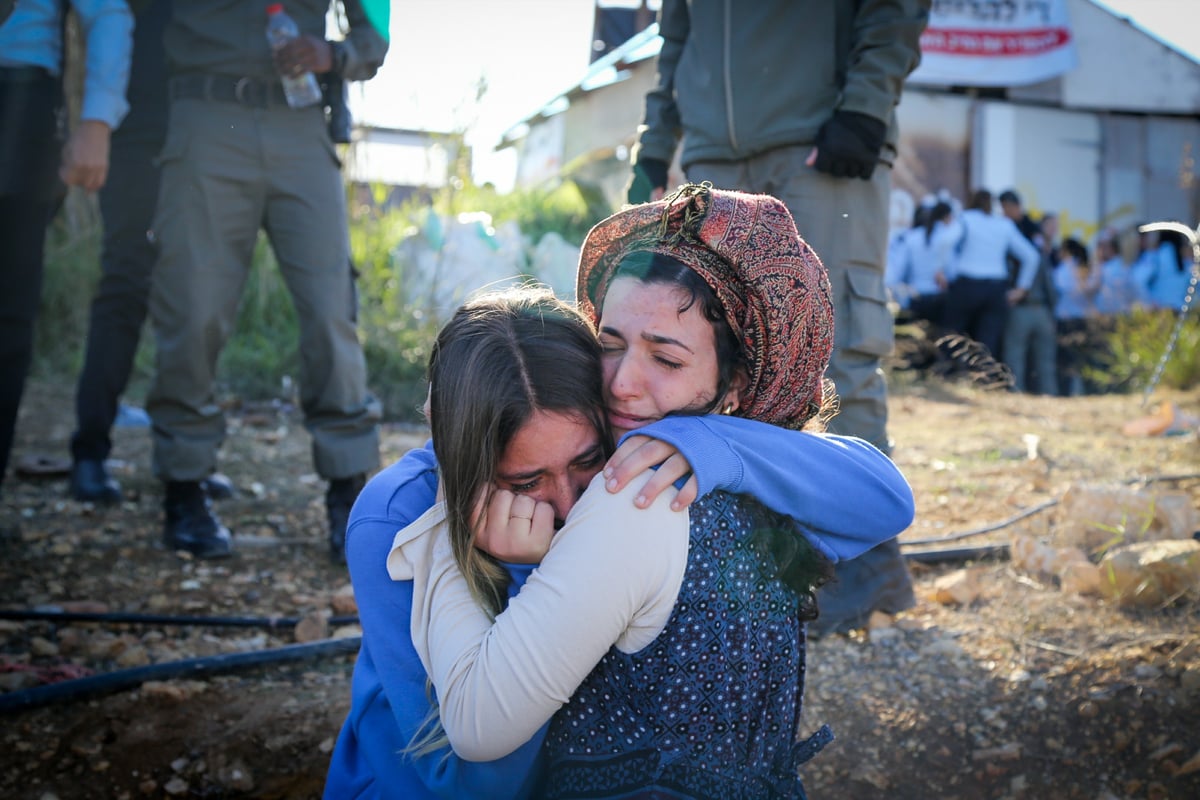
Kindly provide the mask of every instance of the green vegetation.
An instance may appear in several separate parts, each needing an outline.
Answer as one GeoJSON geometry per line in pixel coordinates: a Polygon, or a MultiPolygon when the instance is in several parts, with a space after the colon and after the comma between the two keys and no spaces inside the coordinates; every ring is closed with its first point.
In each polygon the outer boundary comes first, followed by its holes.
{"type": "MultiPolygon", "coordinates": [[[[1084,378],[1103,391],[1141,391],[1147,387],[1167,347],[1171,333],[1178,321],[1178,315],[1165,311],[1135,310],[1129,314],[1116,318],[1113,329],[1104,336],[1105,347],[1095,354],[1095,364],[1084,369],[1084,378]]],[[[1179,336],[1165,365],[1159,385],[1167,388],[1186,389],[1200,385],[1200,305],[1194,303],[1183,323],[1179,336]]]]}
{"type": "MultiPolygon", "coordinates": [[[[421,234],[431,212],[447,218],[466,212],[487,212],[495,225],[515,221],[528,241],[535,244],[547,232],[554,231],[577,246],[594,223],[610,212],[599,196],[571,181],[504,194],[458,180],[426,202],[415,200],[384,211],[386,191],[373,186],[367,200],[351,205],[350,231],[352,260],[358,273],[359,323],[372,391],[382,400],[387,417],[413,421],[424,398],[424,371],[437,324],[425,308],[427,298],[410,296],[408,275],[416,266],[407,262],[403,242],[421,234]]],[[[236,328],[221,357],[218,390],[224,400],[292,399],[287,385],[300,382],[297,315],[264,235],[260,237],[240,305],[236,328]]],[[[90,305],[99,276],[100,227],[94,213],[72,214],[73,223],[57,221],[48,237],[45,287],[37,334],[34,371],[39,375],[73,380],[81,368],[90,305]]],[[[153,337],[147,322],[128,392],[129,402],[141,404],[153,374],[153,337]]]]}

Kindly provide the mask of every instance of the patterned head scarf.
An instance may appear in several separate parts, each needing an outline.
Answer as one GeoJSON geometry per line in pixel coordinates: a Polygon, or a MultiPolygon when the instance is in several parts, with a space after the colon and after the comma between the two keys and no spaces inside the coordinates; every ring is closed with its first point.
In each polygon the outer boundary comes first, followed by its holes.
{"type": "Polygon", "coordinates": [[[597,325],[609,284],[622,261],[633,253],[644,252],[669,256],[695,270],[714,291],[748,362],[749,381],[739,414],[749,418],[791,428],[801,428],[820,408],[823,395],[823,378],[832,351],[834,322],[829,279],[820,259],[798,233],[787,207],[775,197],[713,189],[708,183],[685,185],[664,200],[633,206],[603,220],[590,231],[582,247],[576,287],[577,305],[597,325]]]}

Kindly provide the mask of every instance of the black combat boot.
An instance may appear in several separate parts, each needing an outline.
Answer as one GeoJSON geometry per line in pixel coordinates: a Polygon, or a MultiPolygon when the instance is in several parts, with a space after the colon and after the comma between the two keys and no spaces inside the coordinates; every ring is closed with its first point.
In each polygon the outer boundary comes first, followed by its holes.
{"type": "Polygon", "coordinates": [[[345,540],[348,520],[352,506],[367,482],[365,474],[359,474],[346,478],[330,480],[326,495],[326,506],[329,529],[330,558],[336,563],[345,563],[345,540]]]}
{"type": "Polygon", "coordinates": [[[212,513],[210,500],[200,481],[168,481],[166,485],[164,505],[166,518],[164,532],[164,544],[173,550],[185,550],[200,558],[207,559],[228,557],[232,552],[232,534],[212,513]]]}
{"type": "Polygon", "coordinates": [[[76,500],[111,505],[122,502],[122,494],[120,485],[109,473],[103,459],[77,459],[72,464],[70,476],[70,493],[76,500]]]}
{"type": "Polygon", "coordinates": [[[236,492],[236,488],[231,479],[222,473],[214,472],[202,481],[203,489],[211,501],[219,501],[229,499],[235,496],[236,492]]]}
{"type": "Polygon", "coordinates": [[[835,579],[817,590],[819,617],[808,625],[809,636],[816,638],[831,633],[843,633],[856,628],[865,627],[871,612],[877,610],[892,615],[913,607],[916,603],[911,576],[896,539],[890,539],[856,558],[838,563],[835,568],[835,579]]]}

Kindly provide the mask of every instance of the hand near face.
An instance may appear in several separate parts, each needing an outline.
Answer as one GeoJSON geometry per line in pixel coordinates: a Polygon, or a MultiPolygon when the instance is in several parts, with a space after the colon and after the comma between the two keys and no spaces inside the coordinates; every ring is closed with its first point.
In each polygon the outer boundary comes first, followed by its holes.
{"type": "Polygon", "coordinates": [[[292,40],[274,52],[273,56],[276,68],[280,75],[297,77],[306,72],[321,74],[329,72],[332,67],[332,48],[328,42],[311,35],[302,35],[292,40]]]}
{"type": "Polygon", "coordinates": [[[657,470],[642,488],[635,499],[635,504],[640,508],[646,508],[665,490],[672,488],[675,482],[681,478],[688,478],[670,505],[673,510],[681,510],[692,503],[698,495],[698,482],[689,463],[673,445],[646,436],[634,435],[625,440],[605,465],[606,489],[615,494],[628,484],[630,480],[652,467],[658,466],[657,470]]]}
{"type": "Polygon", "coordinates": [[[484,508],[485,494],[477,501],[473,522],[477,530],[475,546],[502,561],[510,563],[533,564],[540,562],[548,550],[555,531],[555,516],[553,507],[548,503],[536,501],[531,497],[514,493],[504,489],[494,488],[484,508]]]}

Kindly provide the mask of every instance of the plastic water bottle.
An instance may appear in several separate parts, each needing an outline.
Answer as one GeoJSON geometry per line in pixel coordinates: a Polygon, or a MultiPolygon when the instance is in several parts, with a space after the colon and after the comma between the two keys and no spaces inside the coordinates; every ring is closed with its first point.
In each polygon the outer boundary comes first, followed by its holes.
{"type": "MultiPolygon", "coordinates": [[[[288,105],[292,108],[301,108],[314,105],[322,100],[321,88],[311,70],[298,76],[280,75],[288,105]]],[[[299,36],[299,30],[293,19],[285,13],[283,3],[274,3],[267,6],[268,21],[266,31],[267,39],[273,52],[278,50],[292,40],[299,36]]]]}

